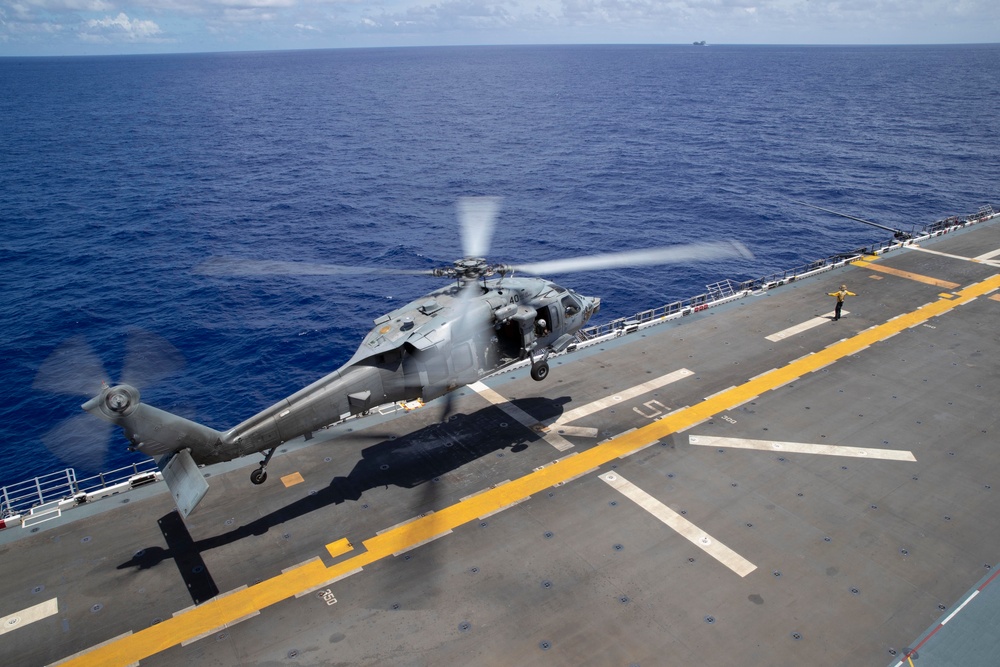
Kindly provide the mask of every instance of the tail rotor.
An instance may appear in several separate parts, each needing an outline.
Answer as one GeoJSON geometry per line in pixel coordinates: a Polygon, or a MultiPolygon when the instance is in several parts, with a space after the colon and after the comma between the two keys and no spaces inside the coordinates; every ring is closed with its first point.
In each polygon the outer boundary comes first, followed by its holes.
{"type": "MultiPolygon", "coordinates": [[[[183,356],[176,348],[163,338],[147,331],[136,329],[129,332],[125,347],[125,357],[121,372],[122,384],[109,390],[108,383],[109,376],[98,354],[82,335],[67,340],[56,348],[40,366],[32,385],[35,390],[55,394],[86,398],[88,405],[106,394],[109,410],[120,410],[124,407],[112,405],[120,397],[138,393],[133,386],[149,386],[184,368],[183,356]]],[[[111,442],[112,423],[85,413],[70,417],[41,436],[41,441],[49,451],[67,466],[89,471],[99,471],[103,468],[111,442]]]]}

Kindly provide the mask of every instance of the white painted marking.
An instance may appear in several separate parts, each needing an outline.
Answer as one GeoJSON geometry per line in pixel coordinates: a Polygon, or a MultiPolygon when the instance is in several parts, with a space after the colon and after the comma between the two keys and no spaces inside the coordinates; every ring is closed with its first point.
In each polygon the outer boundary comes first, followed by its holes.
{"type": "Polygon", "coordinates": [[[541,422],[511,403],[496,391],[481,382],[475,382],[468,386],[489,402],[498,407],[512,418],[528,428],[536,431],[547,442],[560,451],[564,451],[573,447],[572,443],[556,433],[538,432],[542,427],[541,422]]]}
{"type": "Polygon", "coordinates": [[[460,498],[460,502],[468,500],[506,484],[510,483],[511,479],[507,479],[497,483],[475,492],[467,495],[460,498]]]}
{"type": "Polygon", "coordinates": [[[990,260],[1000,254],[1000,250],[992,251],[973,258],[966,257],[923,248],[916,245],[910,245],[905,248],[926,253],[963,261],[988,264],[992,266],[998,266],[997,262],[990,260]]]}
{"type": "Polygon", "coordinates": [[[650,419],[654,419],[670,409],[658,400],[653,399],[644,403],[643,406],[649,410],[648,414],[638,407],[633,407],[633,411],[645,418],[650,419]]]}
{"type": "MultiPolygon", "coordinates": [[[[835,315],[834,311],[811,319],[765,337],[768,341],[777,342],[820,325],[830,322],[835,315]]],[[[850,313],[846,310],[842,310],[842,317],[850,313]]]]}
{"type": "Polygon", "coordinates": [[[905,461],[916,462],[915,456],[909,451],[870,448],[866,449],[854,447],[805,443],[783,442],[720,437],[716,436],[689,435],[689,444],[699,446],[716,447],[824,455],[905,461]]]}
{"type": "Polygon", "coordinates": [[[447,535],[451,535],[452,531],[450,529],[430,537],[426,539],[407,546],[407,547],[392,554],[395,557],[406,554],[415,549],[447,535]]]}
{"type": "Polygon", "coordinates": [[[376,531],[376,535],[381,535],[423,518],[435,512],[430,511],[415,516],[383,529],[376,531]]]}
{"type": "Polygon", "coordinates": [[[695,374],[687,369],[681,369],[646,382],[564,413],[556,419],[540,422],[510,403],[501,395],[481,382],[471,383],[469,387],[523,425],[541,433],[544,440],[560,451],[565,451],[575,446],[561,434],[585,437],[596,437],[599,429],[583,427],[568,427],[567,424],[619,403],[639,396],[695,374]]]}
{"type": "Polygon", "coordinates": [[[340,575],[332,579],[314,587],[301,591],[295,595],[296,599],[302,597],[331,586],[336,583],[348,577],[363,571],[360,567],[340,575]]]}
{"type": "Polygon", "coordinates": [[[638,385],[616,394],[587,404],[564,413],[554,421],[546,424],[554,427],[575,421],[609,407],[619,402],[637,397],[682,379],[694,375],[693,371],[683,368],[638,385]]]}
{"type": "Polygon", "coordinates": [[[741,577],[744,577],[756,569],[755,565],[722,543],[717,541],[678,513],[616,473],[607,473],[598,477],[604,481],[695,545],[707,553],[741,577]]]}
{"type": "Polygon", "coordinates": [[[970,602],[978,595],[979,591],[980,590],[976,590],[957,608],[944,620],[941,623],[942,626],[946,624],[957,614],[970,602]]]}
{"type": "Polygon", "coordinates": [[[1000,256],[1000,249],[996,249],[998,250],[991,251],[978,256],[973,259],[983,261],[987,261],[992,259],[995,257],[1000,256]]]}
{"type": "Polygon", "coordinates": [[[321,560],[319,556],[316,556],[312,558],[292,566],[285,568],[280,571],[284,574],[290,571],[301,567],[309,564],[313,562],[321,560]]]}
{"type": "MultiPolygon", "coordinates": [[[[133,634],[131,630],[117,636],[102,642],[66,657],[56,662],[50,663],[47,667],[58,667],[58,666],[76,659],[90,652],[118,641],[133,634]]],[[[134,662],[122,667],[139,667],[140,662],[134,662]]]]}
{"type": "Polygon", "coordinates": [[[19,628],[58,613],[58,605],[57,598],[53,598],[20,611],[6,616],[0,619],[0,635],[2,635],[19,628]]]}

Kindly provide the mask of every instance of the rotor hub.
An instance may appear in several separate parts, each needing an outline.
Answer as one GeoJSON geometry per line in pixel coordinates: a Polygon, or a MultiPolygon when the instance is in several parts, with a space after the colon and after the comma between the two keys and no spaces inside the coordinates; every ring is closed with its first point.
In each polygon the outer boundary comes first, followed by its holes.
{"type": "Polygon", "coordinates": [[[457,273],[462,277],[473,279],[486,275],[492,275],[492,267],[490,267],[484,258],[465,258],[455,262],[455,268],[457,273]]]}
{"type": "Polygon", "coordinates": [[[133,412],[140,402],[140,398],[138,390],[130,385],[122,384],[105,390],[106,392],[103,402],[103,411],[110,416],[115,417],[122,417],[127,416],[133,412]]]}
{"type": "Polygon", "coordinates": [[[437,276],[472,280],[492,276],[497,273],[506,274],[510,269],[505,265],[491,265],[485,258],[477,257],[468,257],[454,261],[453,266],[436,269],[432,273],[437,276]]]}

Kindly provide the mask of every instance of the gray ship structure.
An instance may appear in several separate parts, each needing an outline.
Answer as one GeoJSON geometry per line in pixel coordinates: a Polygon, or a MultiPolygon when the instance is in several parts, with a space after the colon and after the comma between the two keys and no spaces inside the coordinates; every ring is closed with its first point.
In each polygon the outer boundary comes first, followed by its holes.
{"type": "Polygon", "coordinates": [[[870,247],[750,282],[718,282],[701,295],[588,329],[548,361],[552,374],[535,382],[527,361],[457,390],[444,422],[435,402],[396,402],[280,445],[269,464],[270,482],[256,487],[246,480],[256,456],[197,469],[212,485],[196,511],[182,517],[153,462],[82,481],[70,469],[0,489],[0,549],[5,575],[0,582],[0,655],[5,665],[400,665],[574,665],[641,667],[704,665],[986,665],[1000,662],[998,559],[1000,508],[1000,220],[989,206],[972,216],[948,219],[870,247]],[[836,291],[849,289],[841,320],[833,319],[836,291]]]}

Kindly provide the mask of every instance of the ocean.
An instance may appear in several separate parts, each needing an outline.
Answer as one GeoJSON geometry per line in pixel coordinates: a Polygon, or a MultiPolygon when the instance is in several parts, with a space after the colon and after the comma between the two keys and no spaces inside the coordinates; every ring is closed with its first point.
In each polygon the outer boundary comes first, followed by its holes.
{"type": "Polygon", "coordinates": [[[340,366],[351,356],[374,318],[439,286],[432,278],[386,275],[224,277],[201,275],[194,269],[210,257],[292,260],[409,269],[446,265],[461,255],[454,203],[462,195],[504,197],[489,260],[514,263],[703,240],[740,239],[756,259],[551,276],[559,282],[604,301],[598,323],[698,294],[710,283],[758,277],[888,238],[883,231],[795,204],[800,200],[906,230],[997,203],[1000,168],[1000,45],[862,47],[726,46],[525,46],[415,48],[69,58],[0,58],[0,260],[4,266],[0,305],[0,486],[74,466],[81,477],[142,459],[126,451],[124,437],[80,411],[81,392],[121,378],[130,338],[157,339],[184,367],[148,369],[142,400],[223,430],[340,366]],[[45,366],[53,353],[74,363],[72,387],[55,386],[45,366]],[[69,454],[57,443],[68,436],[77,440],[69,454]]]}

